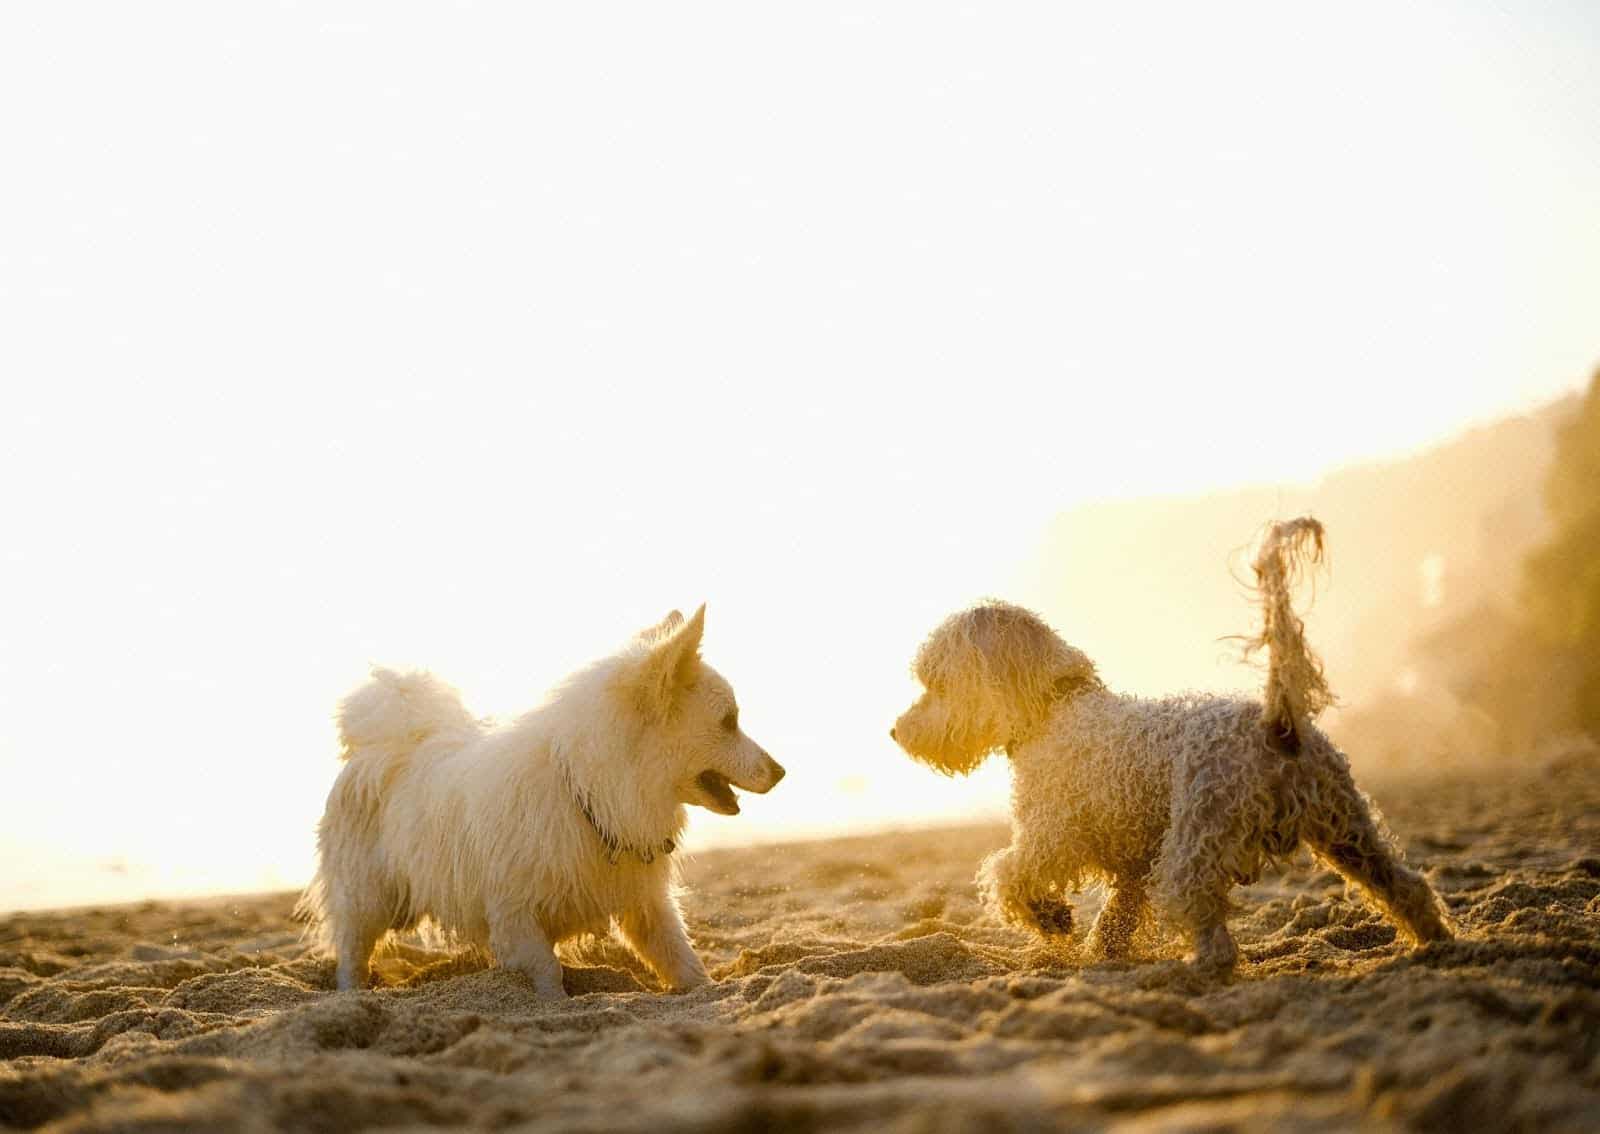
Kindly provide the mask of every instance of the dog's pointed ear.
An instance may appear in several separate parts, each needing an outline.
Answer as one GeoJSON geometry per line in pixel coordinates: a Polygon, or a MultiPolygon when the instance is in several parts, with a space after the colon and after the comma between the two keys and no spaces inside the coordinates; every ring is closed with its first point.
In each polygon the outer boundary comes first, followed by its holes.
{"type": "Polygon", "coordinates": [[[656,641],[683,625],[684,619],[680,611],[673,609],[661,621],[642,630],[635,636],[639,639],[645,641],[656,641]]]}
{"type": "MultiPolygon", "coordinates": [[[[648,707],[661,711],[668,709],[679,691],[693,682],[701,666],[700,649],[704,627],[705,607],[703,603],[687,621],[677,615],[677,623],[651,644],[638,675],[639,690],[648,707]]],[[[662,625],[672,621],[673,616],[669,615],[662,625]]]]}

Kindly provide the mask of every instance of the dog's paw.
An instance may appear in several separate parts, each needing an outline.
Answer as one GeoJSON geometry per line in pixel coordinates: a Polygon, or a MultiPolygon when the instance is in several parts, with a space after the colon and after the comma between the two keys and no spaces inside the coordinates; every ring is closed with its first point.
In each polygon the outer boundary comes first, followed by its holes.
{"type": "Polygon", "coordinates": [[[1222,926],[1214,926],[1204,931],[1198,936],[1193,953],[1188,957],[1188,964],[1195,973],[1213,979],[1227,979],[1234,973],[1239,957],[1237,946],[1228,930],[1222,926]]]}
{"type": "Polygon", "coordinates": [[[1030,918],[1040,933],[1046,936],[1066,936],[1071,934],[1073,927],[1073,908],[1071,904],[1058,898],[1039,898],[1028,902],[1026,907],[1030,918]]]}

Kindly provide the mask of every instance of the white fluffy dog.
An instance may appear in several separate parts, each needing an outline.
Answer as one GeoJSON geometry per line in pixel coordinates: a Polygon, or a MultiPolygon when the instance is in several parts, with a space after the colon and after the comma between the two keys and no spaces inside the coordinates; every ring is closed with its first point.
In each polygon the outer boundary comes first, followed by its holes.
{"type": "Polygon", "coordinates": [[[1424,879],[1402,863],[1372,805],[1353,783],[1347,759],[1311,721],[1331,699],[1320,664],[1303,639],[1303,625],[1290,606],[1291,586],[1300,567],[1321,557],[1323,529],[1317,521],[1305,518],[1271,527],[1254,562],[1264,607],[1264,626],[1250,646],[1268,649],[1265,701],[1192,695],[1150,700],[1115,694],[1104,687],[1091,661],[1027,610],[995,601],[958,613],[937,627],[917,654],[913,668],[927,692],[897,721],[890,735],[913,757],[947,774],[968,773],[997,749],[1009,754],[1013,775],[1012,844],[983,862],[978,881],[987,903],[1003,920],[1049,934],[1069,931],[1072,912],[1064,896],[1089,882],[1105,883],[1110,895],[1087,940],[1092,953],[1109,958],[1123,956],[1148,903],[1190,938],[1197,967],[1224,972],[1234,967],[1238,951],[1225,923],[1230,888],[1256,879],[1267,862],[1291,854],[1302,843],[1350,881],[1418,943],[1450,936],[1437,898],[1424,879]]]}
{"type": "Polygon", "coordinates": [[[685,825],[685,803],[732,815],[740,809],[730,785],[765,794],[785,773],[742,729],[729,682],[700,659],[704,606],[686,621],[675,611],[618,652],[570,676],[539,706],[503,727],[472,718],[455,690],[426,672],[401,674],[382,669],[341,703],[337,719],[346,763],[330,794],[319,830],[320,867],[303,903],[336,953],[339,989],[363,986],[373,945],[388,931],[412,929],[426,918],[462,943],[489,947],[499,964],[527,973],[542,997],[564,996],[556,944],[575,936],[607,933],[612,926],[667,987],[686,990],[709,980],[693,949],[673,895],[673,851],[685,825]]]}

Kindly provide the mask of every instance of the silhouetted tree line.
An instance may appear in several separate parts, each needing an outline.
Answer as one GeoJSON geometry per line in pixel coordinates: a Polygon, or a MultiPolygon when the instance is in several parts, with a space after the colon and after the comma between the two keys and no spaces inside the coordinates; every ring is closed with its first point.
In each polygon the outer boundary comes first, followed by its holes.
{"type": "MultiPolygon", "coordinates": [[[[1554,445],[1544,483],[1541,525],[1550,534],[1521,559],[1520,582],[1508,596],[1503,585],[1412,641],[1408,653],[1416,679],[1410,692],[1389,691],[1347,712],[1341,723],[1341,741],[1391,767],[1418,767],[1530,753],[1582,731],[1600,741],[1600,374],[1598,370],[1575,408],[1555,428],[1554,445]]],[[[1503,508],[1482,517],[1487,538],[1517,539],[1520,521],[1534,501],[1512,495],[1503,508]]]]}
{"type": "MultiPolygon", "coordinates": [[[[1556,531],[1550,541],[1531,554],[1526,563],[1522,605],[1535,632],[1555,651],[1565,655],[1572,672],[1572,710],[1575,724],[1600,738],[1600,373],[1598,369],[1573,419],[1559,430],[1555,456],[1545,484],[1544,499],[1556,531]]],[[[1527,674],[1528,680],[1540,681],[1540,674],[1527,674]]]]}

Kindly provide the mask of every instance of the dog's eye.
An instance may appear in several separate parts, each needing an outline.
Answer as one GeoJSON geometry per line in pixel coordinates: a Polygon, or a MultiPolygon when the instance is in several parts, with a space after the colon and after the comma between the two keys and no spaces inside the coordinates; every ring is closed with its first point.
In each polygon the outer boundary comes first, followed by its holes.
{"type": "Polygon", "coordinates": [[[730,732],[736,731],[738,727],[738,713],[737,709],[730,709],[723,717],[721,723],[724,730],[730,732]]]}

